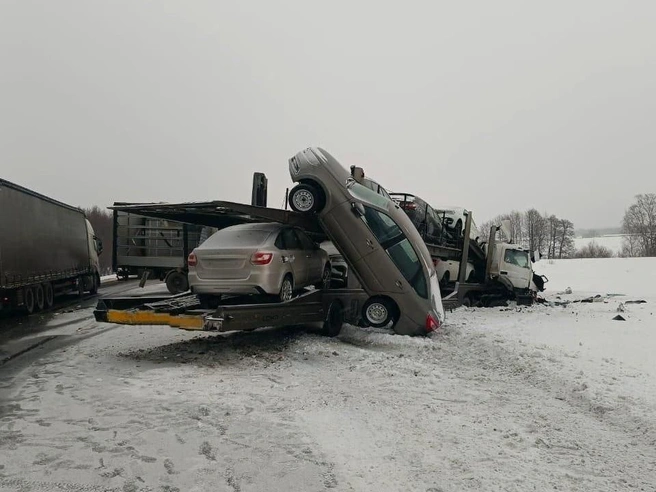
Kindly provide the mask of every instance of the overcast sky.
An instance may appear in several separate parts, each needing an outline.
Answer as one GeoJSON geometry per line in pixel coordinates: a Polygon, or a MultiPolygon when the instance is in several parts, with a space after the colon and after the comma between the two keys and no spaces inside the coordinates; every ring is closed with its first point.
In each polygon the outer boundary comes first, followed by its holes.
{"type": "Polygon", "coordinates": [[[636,193],[656,192],[656,1],[481,1],[477,2],[283,1],[0,0],[0,176],[76,206],[110,205],[115,201],[194,201],[216,199],[249,202],[253,171],[264,171],[269,179],[269,206],[282,206],[285,188],[291,185],[286,159],[304,147],[323,146],[346,166],[357,164],[390,191],[414,192],[434,205],[449,204],[471,208],[477,223],[509,210],[533,207],[573,220],[577,227],[617,226],[636,193]]]}

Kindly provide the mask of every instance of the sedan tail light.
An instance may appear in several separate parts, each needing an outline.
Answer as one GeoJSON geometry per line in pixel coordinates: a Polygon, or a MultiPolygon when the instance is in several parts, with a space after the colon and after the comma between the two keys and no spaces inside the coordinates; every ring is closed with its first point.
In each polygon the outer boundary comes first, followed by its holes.
{"type": "Polygon", "coordinates": [[[273,257],[273,253],[267,252],[257,252],[252,255],[251,260],[252,265],[266,265],[271,262],[273,257]]]}
{"type": "Polygon", "coordinates": [[[188,256],[187,263],[189,267],[195,267],[197,264],[197,258],[194,252],[191,252],[188,256]]]}
{"type": "Polygon", "coordinates": [[[426,331],[430,333],[430,332],[438,330],[440,327],[440,321],[434,318],[432,314],[428,312],[426,320],[426,331]]]}

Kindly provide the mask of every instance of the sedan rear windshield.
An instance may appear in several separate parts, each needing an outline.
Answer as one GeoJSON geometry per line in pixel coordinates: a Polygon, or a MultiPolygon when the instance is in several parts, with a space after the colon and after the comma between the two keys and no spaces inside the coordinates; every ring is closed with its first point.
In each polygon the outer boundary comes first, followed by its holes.
{"type": "Polygon", "coordinates": [[[251,246],[256,247],[262,244],[267,238],[271,234],[271,230],[253,229],[235,229],[233,230],[229,229],[220,230],[211,236],[202,246],[206,248],[209,247],[232,247],[251,246]]]}

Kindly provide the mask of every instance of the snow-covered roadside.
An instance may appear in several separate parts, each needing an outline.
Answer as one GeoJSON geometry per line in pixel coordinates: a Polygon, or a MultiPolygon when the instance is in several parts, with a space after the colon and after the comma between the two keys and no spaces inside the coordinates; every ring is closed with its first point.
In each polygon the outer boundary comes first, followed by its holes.
{"type": "Polygon", "coordinates": [[[487,490],[656,490],[656,421],[655,382],[648,361],[634,355],[653,339],[650,302],[631,306],[623,313],[629,321],[612,321],[619,297],[607,303],[480,309],[460,309],[448,314],[445,330],[430,338],[401,337],[381,331],[347,327],[336,340],[290,329],[227,335],[192,334],[161,327],[119,327],[47,356],[12,380],[3,379],[0,399],[11,402],[0,415],[0,490],[192,490],[411,490],[434,491],[487,490]]]}

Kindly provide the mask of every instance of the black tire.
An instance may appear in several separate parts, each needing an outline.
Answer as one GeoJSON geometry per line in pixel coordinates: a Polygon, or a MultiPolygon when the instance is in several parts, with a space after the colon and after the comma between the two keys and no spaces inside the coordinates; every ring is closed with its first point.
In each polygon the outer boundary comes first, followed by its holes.
{"type": "Polygon", "coordinates": [[[336,337],[341,331],[343,323],[343,308],[340,301],[335,300],[330,305],[324,322],[321,330],[321,334],[328,337],[336,337]]]}
{"type": "Polygon", "coordinates": [[[331,282],[332,272],[330,264],[327,263],[324,267],[322,274],[322,278],[321,282],[314,285],[315,288],[320,289],[329,289],[331,286],[331,282]]]}
{"type": "Polygon", "coordinates": [[[289,193],[288,200],[291,209],[297,212],[308,214],[317,213],[324,207],[324,199],[322,191],[317,187],[307,183],[301,183],[294,187],[289,193]]]}
{"type": "Polygon", "coordinates": [[[77,279],[78,296],[81,298],[84,296],[85,288],[85,280],[83,276],[79,276],[77,279]]]}
{"type": "Polygon", "coordinates": [[[35,309],[36,311],[40,311],[44,309],[45,302],[44,295],[44,291],[42,285],[39,284],[32,287],[34,295],[35,309]]]}
{"type": "Polygon", "coordinates": [[[34,313],[35,305],[35,298],[33,289],[30,287],[26,287],[23,291],[23,307],[25,311],[28,315],[34,313]]]}
{"type": "Polygon", "coordinates": [[[472,283],[475,281],[476,275],[476,274],[475,270],[472,270],[469,275],[468,274],[467,281],[468,283],[472,283]]]}
{"type": "Polygon", "coordinates": [[[381,328],[385,327],[391,322],[395,322],[398,315],[398,310],[394,302],[387,298],[381,297],[372,297],[365,302],[362,309],[362,317],[367,324],[376,328],[381,328]]]}
{"type": "Polygon", "coordinates": [[[463,224],[461,219],[458,219],[457,223],[456,221],[455,229],[457,236],[462,236],[464,232],[463,229],[463,224]]]}
{"type": "Polygon", "coordinates": [[[183,273],[178,271],[173,271],[167,275],[166,280],[166,285],[169,292],[174,295],[182,293],[187,291],[189,287],[187,276],[183,273]]]}
{"type": "Polygon", "coordinates": [[[293,288],[294,288],[293,278],[291,274],[287,274],[283,279],[279,292],[276,299],[280,302],[286,302],[290,300],[294,297],[294,292],[293,288]]]}
{"type": "Polygon", "coordinates": [[[470,297],[469,296],[465,296],[462,302],[462,304],[463,306],[468,308],[471,307],[472,303],[472,301],[470,297]]]}
{"type": "Polygon", "coordinates": [[[100,278],[98,274],[97,274],[92,277],[93,278],[92,282],[92,286],[89,292],[93,295],[97,294],[99,289],[100,283],[100,278]]]}
{"type": "Polygon", "coordinates": [[[46,308],[47,309],[51,308],[54,304],[54,290],[52,284],[48,282],[43,284],[44,298],[44,304],[46,308]]]}
{"type": "Polygon", "coordinates": [[[450,280],[450,273],[447,269],[444,274],[442,278],[441,283],[442,287],[446,287],[449,284],[450,280]]]}

